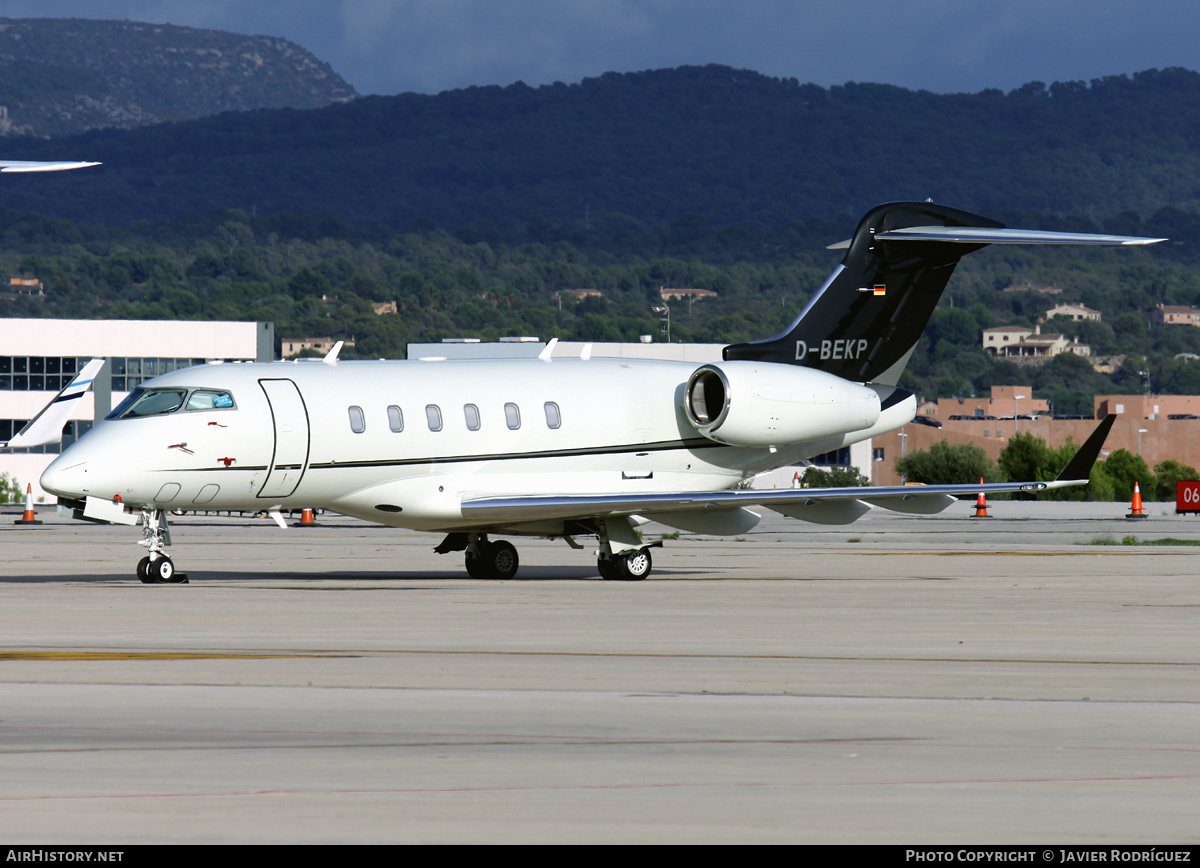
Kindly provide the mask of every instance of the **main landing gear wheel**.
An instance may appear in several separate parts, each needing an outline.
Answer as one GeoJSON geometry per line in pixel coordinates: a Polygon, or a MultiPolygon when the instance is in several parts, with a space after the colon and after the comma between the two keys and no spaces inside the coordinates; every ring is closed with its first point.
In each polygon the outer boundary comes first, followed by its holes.
{"type": "Polygon", "coordinates": [[[137,576],[142,583],[171,583],[175,581],[175,570],[174,565],[170,558],[161,554],[157,559],[151,561],[149,556],[143,558],[137,565],[137,576]]]}
{"type": "Polygon", "coordinates": [[[609,558],[599,558],[597,564],[602,578],[612,581],[640,581],[648,577],[652,568],[652,559],[649,547],[639,549],[632,549],[609,558]]]}
{"type": "Polygon", "coordinates": [[[470,577],[478,579],[510,579],[514,577],[519,567],[519,558],[515,547],[507,541],[498,541],[478,544],[474,556],[468,551],[465,563],[470,577]]]}

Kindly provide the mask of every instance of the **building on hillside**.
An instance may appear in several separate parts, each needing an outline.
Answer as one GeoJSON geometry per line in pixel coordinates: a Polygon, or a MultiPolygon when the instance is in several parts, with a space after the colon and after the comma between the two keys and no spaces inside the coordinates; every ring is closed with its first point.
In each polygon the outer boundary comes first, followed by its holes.
{"type": "Polygon", "coordinates": [[[711,290],[695,288],[672,288],[660,287],[660,296],[663,301],[680,301],[685,299],[691,302],[702,298],[717,297],[718,293],[711,290]]]}
{"type": "Polygon", "coordinates": [[[1159,304],[1151,312],[1151,322],[1159,324],[1200,326],[1200,310],[1189,306],[1180,306],[1159,304]]]}
{"type": "Polygon", "coordinates": [[[274,324],[267,322],[128,321],[122,320],[0,319],[0,440],[9,440],[65,386],[90,358],[104,358],[107,362],[65,429],[62,443],[0,452],[0,471],[10,474],[23,488],[32,482],[35,497],[44,495],[37,484],[43,470],[63,448],[79,437],[145,380],[181,368],[212,361],[271,361],[274,357],[274,324]]]}
{"type": "Polygon", "coordinates": [[[372,303],[372,307],[376,315],[393,314],[397,314],[399,309],[395,300],[387,302],[372,303]]]}
{"type": "Polygon", "coordinates": [[[1092,309],[1082,304],[1060,304],[1046,311],[1045,319],[1049,320],[1056,316],[1062,316],[1076,322],[1081,321],[1101,321],[1102,315],[1100,311],[1092,309]]]}
{"type": "MultiPolygon", "coordinates": [[[[303,338],[281,338],[281,358],[290,358],[298,354],[303,350],[314,350],[318,354],[323,356],[333,349],[339,339],[331,337],[307,337],[303,338]]],[[[344,347],[355,347],[355,340],[344,340],[344,347]]]]}
{"type": "Polygon", "coordinates": [[[1001,350],[1007,346],[1018,343],[1023,339],[1032,335],[1035,331],[1030,327],[1008,325],[986,329],[982,330],[982,344],[984,351],[993,356],[1001,355],[1001,350]]]}
{"type": "Polygon", "coordinates": [[[995,357],[1025,364],[1041,364],[1064,352],[1086,357],[1091,355],[1090,345],[1080,343],[1077,338],[1070,339],[1061,334],[1041,333],[1039,324],[1031,329],[1013,326],[1006,326],[983,330],[982,341],[984,351],[995,357]]]}
{"type": "Polygon", "coordinates": [[[10,285],[11,289],[19,294],[40,296],[44,295],[44,286],[42,281],[35,277],[27,276],[14,276],[10,278],[10,285]]]}

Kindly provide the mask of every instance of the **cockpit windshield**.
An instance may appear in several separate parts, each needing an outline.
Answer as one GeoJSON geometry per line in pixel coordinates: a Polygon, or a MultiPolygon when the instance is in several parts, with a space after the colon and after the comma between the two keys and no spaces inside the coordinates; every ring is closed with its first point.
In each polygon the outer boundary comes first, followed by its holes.
{"type": "Polygon", "coordinates": [[[176,410],[182,405],[187,394],[187,389],[145,389],[137,388],[106,418],[114,419],[133,418],[168,414],[176,410]]]}
{"type": "Polygon", "coordinates": [[[174,388],[146,389],[138,388],[129,394],[121,404],[108,415],[105,419],[124,419],[164,415],[172,413],[183,407],[187,411],[197,411],[221,409],[233,409],[235,405],[232,395],[227,391],[207,389],[197,389],[190,391],[186,389],[174,388]]]}

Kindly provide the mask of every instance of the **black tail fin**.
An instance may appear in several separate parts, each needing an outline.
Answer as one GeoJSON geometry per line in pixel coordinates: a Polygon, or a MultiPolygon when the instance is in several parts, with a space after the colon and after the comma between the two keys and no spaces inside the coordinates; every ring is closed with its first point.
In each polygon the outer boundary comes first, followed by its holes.
{"type": "Polygon", "coordinates": [[[813,367],[849,380],[894,385],[922,333],[960,257],[989,243],[965,243],[962,238],[877,240],[876,235],[914,227],[975,227],[983,229],[1003,229],[1003,224],[963,211],[930,203],[894,203],[877,206],[860,221],[842,263],[787,330],[773,339],[729,346],[724,351],[725,360],[759,360],[813,367]]]}

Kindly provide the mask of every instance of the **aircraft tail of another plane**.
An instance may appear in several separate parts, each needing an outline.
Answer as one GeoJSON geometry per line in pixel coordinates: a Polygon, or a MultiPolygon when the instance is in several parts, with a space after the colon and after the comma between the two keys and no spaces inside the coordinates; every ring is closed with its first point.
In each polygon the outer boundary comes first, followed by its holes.
{"type": "Polygon", "coordinates": [[[731,345],[724,350],[724,359],[777,362],[815,368],[851,381],[895,386],[957,263],[963,256],[990,244],[1068,244],[1141,245],[1165,240],[1121,236],[1006,229],[1002,223],[968,212],[928,202],[900,202],[877,206],[861,220],[852,238],[829,248],[848,250],[842,262],[786,331],[768,340],[731,345]]]}
{"type": "Polygon", "coordinates": [[[79,402],[91,387],[94,380],[104,364],[104,359],[92,359],[84,367],[52,400],[9,441],[0,441],[0,448],[22,448],[60,442],[63,428],[70,419],[79,402]]]}

